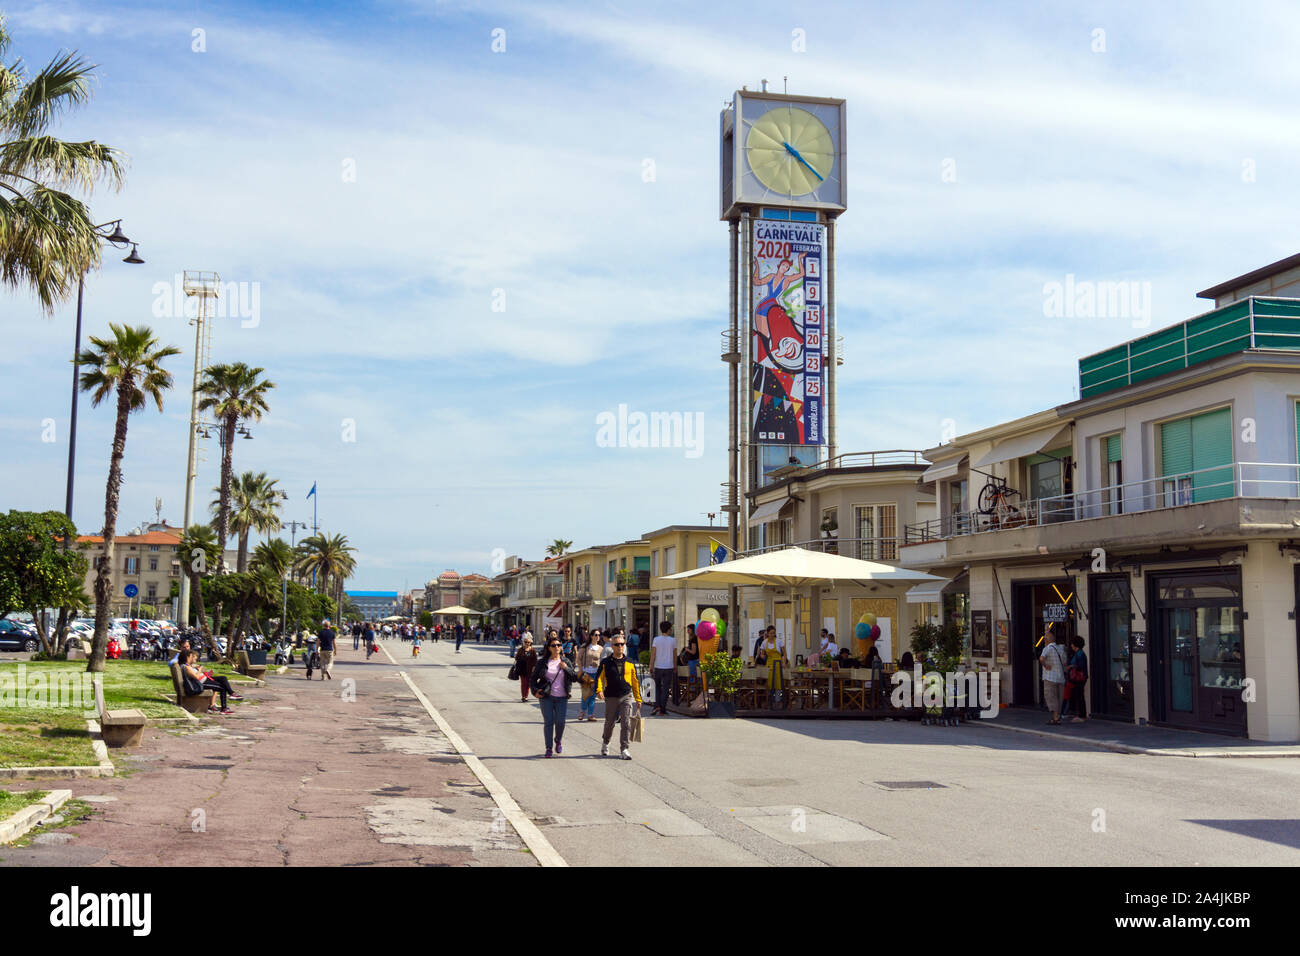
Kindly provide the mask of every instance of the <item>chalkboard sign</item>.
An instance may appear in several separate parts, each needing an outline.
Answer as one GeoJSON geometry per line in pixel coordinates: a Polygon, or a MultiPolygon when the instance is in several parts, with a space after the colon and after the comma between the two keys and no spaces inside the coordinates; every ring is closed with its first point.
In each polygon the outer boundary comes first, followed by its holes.
{"type": "Polygon", "coordinates": [[[1145,631],[1131,631],[1131,649],[1132,653],[1147,653],[1147,636],[1145,631]]]}

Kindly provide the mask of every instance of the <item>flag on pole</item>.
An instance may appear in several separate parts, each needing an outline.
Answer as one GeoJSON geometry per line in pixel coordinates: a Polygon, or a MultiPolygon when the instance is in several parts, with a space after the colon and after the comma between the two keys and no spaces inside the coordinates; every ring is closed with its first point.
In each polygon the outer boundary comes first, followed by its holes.
{"type": "Polygon", "coordinates": [[[312,488],[306,497],[309,498],[313,497],[317,491],[317,486],[314,481],[312,488]]]}
{"type": "Polygon", "coordinates": [[[715,539],[709,538],[711,548],[710,555],[710,564],[719,564],[724,562],[728,559],[729,555],[727,547],[715,539]]]}

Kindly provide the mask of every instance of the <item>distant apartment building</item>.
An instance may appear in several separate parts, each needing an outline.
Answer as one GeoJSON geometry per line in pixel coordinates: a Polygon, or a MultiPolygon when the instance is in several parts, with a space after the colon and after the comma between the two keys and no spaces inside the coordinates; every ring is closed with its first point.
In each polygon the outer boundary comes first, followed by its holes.
{"type": "Polygon", "coordinates": [[[363,618],[367,620],[377,620],[390,616],[401,614],[403,610],[398,591],[356,590],[344,591],[352,602],[356,604],[363,618]]]}

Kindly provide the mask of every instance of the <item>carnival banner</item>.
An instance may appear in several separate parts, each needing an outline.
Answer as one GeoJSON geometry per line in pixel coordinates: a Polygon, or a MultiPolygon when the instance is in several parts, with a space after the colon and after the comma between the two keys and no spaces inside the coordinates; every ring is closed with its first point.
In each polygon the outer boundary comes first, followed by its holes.
{"type": "Polygon", "coordinates": [[[823,445],[823,420],[824,267],[825,227],[810,223],[756,220],[753,225],[751,274],[753,311],[752,317],[751,442],[759,444],[823,445]]]}

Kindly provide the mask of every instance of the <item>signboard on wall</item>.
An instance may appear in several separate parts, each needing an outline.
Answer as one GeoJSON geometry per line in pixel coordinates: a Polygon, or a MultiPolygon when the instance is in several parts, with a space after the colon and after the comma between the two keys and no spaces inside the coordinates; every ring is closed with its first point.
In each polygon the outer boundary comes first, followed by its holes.
{"type": "Polygon", "coordinates": [[[988,658],[993,657],[992,612],[987,610],[971,610],[971,649],[972,657],[979,658],[988,658]]]}
{"type": "Polygon", "coordinates": [[[814,223],[758,219],[753,222],[751,273],[753,312],[751,318],[751,442],[755,444],[823,445],[823,372],[825,317],[825,227],[814,223]]]}

